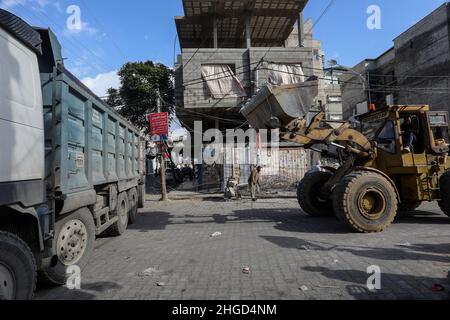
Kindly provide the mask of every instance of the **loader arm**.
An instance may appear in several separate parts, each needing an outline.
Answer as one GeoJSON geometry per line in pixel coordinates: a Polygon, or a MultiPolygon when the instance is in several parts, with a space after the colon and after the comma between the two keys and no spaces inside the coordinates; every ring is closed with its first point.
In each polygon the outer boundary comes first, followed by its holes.
{"type": "Polygon", "coordinates": [[[308,149],[313,148],[314,145],[334,145],[346,150],[350,153],[354,154],[358,157],[367,158],[374,154],[372,145],[368,139],[360,132],[350,128],[350,123],[342,123],[328,122],[329,126],[321,126],[321,124],[327,124],[324,112],[319,112],[313,119],[309,127],[305,118],[301,118],[294,120],[284,129],[282,131],[281,140],[290,141],[299,144],[308,149]]]}

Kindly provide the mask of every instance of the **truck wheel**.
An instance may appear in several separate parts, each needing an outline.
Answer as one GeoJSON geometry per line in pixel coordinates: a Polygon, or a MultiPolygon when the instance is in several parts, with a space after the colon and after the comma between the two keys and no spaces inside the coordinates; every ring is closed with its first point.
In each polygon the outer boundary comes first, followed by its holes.
{"type": "Polygon", "coordinates": [[[95,240],[95,224],[91,212],[86,208],[82,208],[75,212],[68,215],[56,223],[56,227],[55,236],[53,240],[53,252],[55,259],[53,266],[44,269],[39,272],[40,282],[50,285],[62,285],[66,284],[67,278],[67,267],[72,266],[77,266],[83,269],[87,263],[92,252],[95,240]]]}
{"type": "Polygon", "coordinates": [[[126,192],[119,193],[117,205],[116,212],[118,219],[119,220],[108,229],[108,234],[112,236],[119,236],[123,234],[126,230],[128,225],[129,217],[129,202],[128,197],[126,192]]]}
{"type": "Polygon", "coordinates": [[[0,231],[0,300],[29,300],[33,298],[36,284],[36,263],[32,252],[28,245],[22,240],[16,236],[8,232],[0,231]]]}
{"type": "Polygon", "coordinates": [[[132,188],[128,193],[129,205],[129,224],[133,224],[136,222],[138,211],[138,194],[136,188],[132,188]]]}
{"type": "Polygon", "coordinates": [[[376,173],[370,172],[354,172],[344,177],[338,184],[333,194],[333,202],[337,217],[348,225],[354,230],[363,233],[369,233],[382,232],[393,223],[397,213],[398,201],[395,189],[386,178],[376,173]]]}
{"type": "Polygon", "coordinates": [[[450,217],[450,171],[444,174],[440,179],[441,199],[441,201],[439,201],[439,205],[444,214],[445,214],[450,217]]]}
{"type": "Polygon", "coordinates": [[[298,187],[297,194],[298,201],[303,211],[313,217],[331,216],[334,214],[333,210],[332,201],[328,199],[322,199],[319,194],[320,189],[332,176],[332,174],[328,172],[315,171],[313,172],[309,172],[300,183],[298,187]]]}

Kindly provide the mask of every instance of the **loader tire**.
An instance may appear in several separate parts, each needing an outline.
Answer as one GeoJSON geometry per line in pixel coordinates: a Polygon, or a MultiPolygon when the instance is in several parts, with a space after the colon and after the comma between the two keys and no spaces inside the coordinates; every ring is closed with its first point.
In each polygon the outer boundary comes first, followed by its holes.
{"type": "Polygon", "coordinates": [[[68,215],[56,223],[55,235],[52,247],[54,258],[54,262],[51,266],[39,271],[39,282],[51,286],[63,285],[67,283],[69,267],[76,266],[82,270],[87,264],[92,253],[96,236],[95,223],[90,210],[86,208],[82,208],[68,215]]]}
{"type": "Polygon", "coordinates": [[[397,214],[398,205],[398,201],[395,189],[389,181],[383,176],[373,172],[354,172],[344,177],[338,184],[333,193],[333,202],[337,217],[355,231],[362,233],[369,233],[382,232],[392,224],[397,214]]]}
{"type": "Polygon", "coordinates": [[[28,245],[18,237],[8,232],[0,231],[0,300],[31,300],[33,297],[36,285],[36,262],[32,252],[28,245]]]}
{"type": "Polygon", "coordinates": [[[450,217],[450,171],[448,171],[440,178],[441,198],[440,202],[439,200],[439,205],[444,214],[445,214],[450,217]]]}
{"type": "Polygon", "coordinates": [[[315,171],[307,173],[303,180],[299,184],[297,192],[297,196],[300,206],[304,212],[313,217],[334,216],[332,201],[328,199],[321,199],[319,195],[319,191],[324,185],[332,176],[332,174],[328,172],[315,171]]]}
{"type": "Polygon", "coordinates": [[[116,213],[119,220],[111,226],[107,231],[107,234],[111,236],[121,236],[126,230],[128,226],[129,220],[129,211],[130,205],[127,193],[123,192],[119,194],[117,204],[116,213]]]}

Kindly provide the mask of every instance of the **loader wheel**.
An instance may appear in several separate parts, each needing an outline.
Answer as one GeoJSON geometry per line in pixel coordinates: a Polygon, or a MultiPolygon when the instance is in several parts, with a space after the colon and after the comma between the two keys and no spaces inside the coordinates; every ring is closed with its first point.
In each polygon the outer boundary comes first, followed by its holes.
{"type": "Polygon", "coordinates": [[[138,194],[136,188],[132,188],[134,189],[129,190],[128,194],[129,204],[129,224],[134,224],[137,218],[138,210],[138,194]]]}
{"type": "Polygon", "coordinates": [[[344,177],[338,184],[333,194],[333,202],[337,217],[357,232],[368,233],[382,232],[393,223],[397,213],[398,202],[395,189],[387,179],[377,173],[369,172],[355,172],[344,177]]]}
{"type": "Polygon", "coordinates": [[[128,197],[126,192],[119,193],[117,204],[116,213],[119,220],[111,226],[107,231],[108,234],[112,236],[121,236],[126,230],[128,225],[129,219],[129,202],[128,197]]]}
{"type": "Polygon", "coordinates": [[[445,214],[450,217],[450,171],[444,174],[440,179],[441,197],[441,201],[439,201],[439,205],[441,209],[444,213],[445,214]]]}
{"type": "Polygon", "coordinates": [[[67,268],[71,266],[77,266],[82,270],[86,265],[93,250],[96,235],[95,230],[95,224],[91,212],[86,208],[82,208],[75,212],[70,214],[56,223],[56,230],[52,248],[55,261],[53,265],[49,267],[39,271],[39,282],[53,286],[66,284],[68,276],[67,272],[67,268]]]}
{"type": "Polygon", "coordinates": [[[0,300],[29,300],[33,298],[33,296],[36,284],[36,262],[31,250],[25,242],[16,236],[8,232],[0,231],[0,300]]]}
{"type": "Polygon", "coordinates": [[[320,196],[319,191],[324,185],[332,176],[332,174],[328,172],[315,171],[313,172],[309,172],[300,183],[298,187],[297,194],[298,201],[300,205],[304,212],[313,217],[333,216],[334,212],[333,211],[332,201],[328,199],[322,199],[320,196]]]}

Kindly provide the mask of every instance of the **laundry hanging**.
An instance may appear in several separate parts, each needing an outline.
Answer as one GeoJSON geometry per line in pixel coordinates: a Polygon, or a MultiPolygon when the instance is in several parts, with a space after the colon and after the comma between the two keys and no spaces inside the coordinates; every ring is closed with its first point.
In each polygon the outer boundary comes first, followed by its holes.
{"type": "Polygon", "coordinates": [[[267,67],[268,71],[268,80],[270,84],[275,85],[287,85],[292,84],[301,83],[305,82],[305,78],[302,66],[301,64],[283,64],[269,63],[267,67]]]}
{"type": "Polygon", "coordinates": [[[234,74],[230,66],[228,65],[203,65],[202,68],[202,76],[206,83],[210,91],[212,97],[216,99],[231,98],[235,98],[246,97],[246,92],[238,78],[234,74]]]}

